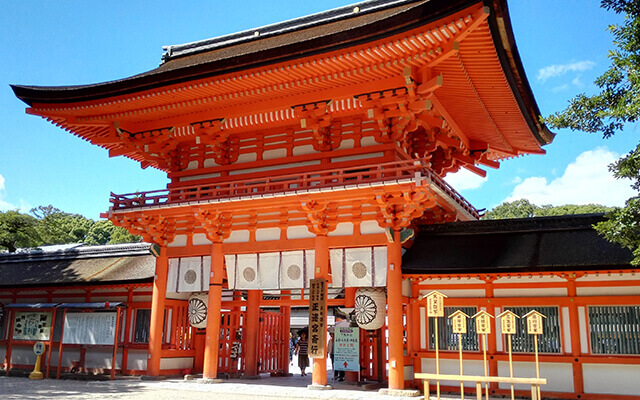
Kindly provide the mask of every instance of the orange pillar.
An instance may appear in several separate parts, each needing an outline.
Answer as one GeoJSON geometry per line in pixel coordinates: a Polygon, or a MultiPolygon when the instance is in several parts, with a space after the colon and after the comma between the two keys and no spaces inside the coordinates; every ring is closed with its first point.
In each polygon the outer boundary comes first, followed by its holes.
{"type": "MultiPolygon", "coordinates": [[[[325,235],[317,235],[315,243],[315,278],[321,278],[329,280],[329,256],[328,237],[325,235]]],[[[312,366],[312,385],[326,386],[327,382],[326,341],[325,344],[325,355],[321,358],[314,358],[312,366]]],[[[327,316],[327,307],[325,301],[324,315],[327,316]]],[[[327,338],[326,321],[325,322],[325,328],[324,337],[327,338]]],[[[327,290],[325,289],[324,297],[327,298],[327,290]]]]}
{"type": "Polygon", "coordinates": [[[262,290],[249,290],[248,293],[245,326],[247,327],[244,331],[245,339],[245,377],[254,377],[258,376],[258,343],[260,310],[260,304],[262,297],[262,290]]]}
{"type": "Polygon", "coordinates": [[[147,363],[147,375],[156,376],[160,375],[160,364],[162,347],[164,319],[168,266],[168,259],[166,251],[166,247],[161,247],[160,255],[156,260],[156,267],[153,286],[151,310],[149,333],[149,351],[147,363]]]}
{"type": "Polygon", "coordinates": [[[224,266],[224,257],[222,249],[222,245],[219,241],[212,244],[211,259],[211,272],[208,297],[208,309],[204,355],[203,376],[204,379],[215,379],[217,375],[220,329],[220,316],[223,272],[224,266]]]}
{"type": "Polygon", "coordinates": [[[388,347],[389,361],[389,389],[394,390],[400,390],[404,389],[404,365],[403,342],[403,311],[402,292],[401,253],[400,232],[394,229],[394,242],[387,245],[387,256],[388,260],[387,277],[387,297],[388,319],[389,343],[388,347]]]}
{"type": "MultiPolygon", "coordinates": [[[[290,329],[291,306],[281,306],[280,311],[283,315],[283,322],[282,333],[285,345],[283,346],[282,351],[281,359],[282,365],[282,371],[283,375],[289,375],[289,368],[290,364],[289,359],[289,355],[290,337],[289,339],[290,329]]],[[[286,295],[288,300],[291,293],[290,290],[283,290],[281,294],[286,295]]]]}
{"type": "Polygon", "coordinates": [[[568,290],[568,296],[570,300],[569,309],[569,316],[571,348],[571,353],[575,360],[573,364],[574,388],[574,394],[577,396],[584,394],[584,382],[582,361],[580,361],[581,351],[581,347],[580,329],[578,315],[578,307],[575,301],[577,294],[575,276],[568,278],[567,288],[568,290]]]}

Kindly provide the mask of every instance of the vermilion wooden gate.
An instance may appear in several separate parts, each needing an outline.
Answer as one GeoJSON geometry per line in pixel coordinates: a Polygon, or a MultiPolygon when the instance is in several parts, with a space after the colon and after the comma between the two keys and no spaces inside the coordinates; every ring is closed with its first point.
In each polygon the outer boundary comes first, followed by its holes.
{"type": "Polygon", "coordinates": [[[281,358],[284,353],[283,346],[289,346],[289,332],[285,330],[285,314],[277,312],[263,312],[260,313],[260,322],[259,326],[260,332],[258,342],[258,373],[272,373],[274,374],[283,373],[286,364],[290,360],[281,358]]]}
{"type": "Polygon", "coordinates": [[[243,327],[245,318],[245,311],[234,310],[232,311],[225,311],[221,313],[220,338],[220,345],[218,363],[218,372],[228,374],[232,377],[237,376],[245,370],[243,353],[244,343],[243,327]]]}

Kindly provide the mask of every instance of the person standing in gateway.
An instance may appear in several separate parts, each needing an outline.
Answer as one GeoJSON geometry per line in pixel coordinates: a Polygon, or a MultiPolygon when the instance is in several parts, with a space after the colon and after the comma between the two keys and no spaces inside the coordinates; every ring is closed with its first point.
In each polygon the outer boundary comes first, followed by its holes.
{"type": "Polygon", "coordinates": [[[306,376],[306,368],[309,366],[308,349],[307,333],[303,331],[300,333],[300,337],[296,345],[295,354],[299,355],[298,356],[298,364],[301,370],[301,376],[306,376]]]}

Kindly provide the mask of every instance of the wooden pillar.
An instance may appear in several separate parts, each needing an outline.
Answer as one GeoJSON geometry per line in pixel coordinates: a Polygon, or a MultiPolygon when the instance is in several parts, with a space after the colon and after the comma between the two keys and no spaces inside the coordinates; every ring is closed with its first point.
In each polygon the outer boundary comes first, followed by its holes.
{"type": "MultiPolygon", "coordinates": [[[[290,361],[289,363],[290,330],[291,306],[281,306],[280,311],[283,315],[283,322],[282,333],[285,344],[282,348],[282,353],[281,357],[282,363],[282,371],[283,375],[288,375],[289,371],[290,361]]],[[[287,300],[291,300],[290,299],[291,290],[283,290],[281,294],[286,295],[287,300]]]]}
{"type": "MultiPolygon", "coordinates": [[[[411,305],[409,314],[411,318],[407,317],[408,322],[411,322],[411,329],[408,331],[410,335],[407,342],[411,345],[408,350],[413,362],[414,374],[422,372],[422,359],[418,356],[418,352],[421,350],[420,343],[420,339],[422,334],[420,320],[421,305],[417,300],[419,297],[419,289],[417,283],[412,280],[411,281],[411,305]]],[[[420,387],[420,380],[414,379],[414,387],[420,387]]],[[[426,331],[424,333],[426,336],[426,331]]]]}
{"type": "Polygon", "coordinates": [[[580,328],[578,314],[578,307],[575,301],[577,294],[575,276],[568,278],[567,290],[570,302],[569,307],[569,319],[571,343],[571,353],[574,358],[573,366],[574,388],[574,394],[577,396],[584,394],[584,383],[582,363],[580,361],[581,349],[580,328]]]}
{"type": "MultiPolygon", "coordinates": [[[[355,299],[357,288],[355,287],[345,287],[345,308],[353,308],[355,305],[355,299]]],[[[351,382],[357,382],[359,377],[359,372],[349,371],[345,373],[345,377],[346,381],[351,382]]]]}
{"type": "MultiPolygon", "coordinates": [[[[325,235],[317,235],[315,242],[315,278],[319,278],[329,280],[329,256],[328,237],[325,235]]],[[[320,358],[313,358],[312,371],[312,385],[326,386],[327,382],[326,341],[323,345],[325,346],[324,357],[320,358]]],[[[324,336],[327,339],[326,320],[324,325],[325,329],[324,336]]],[[[324,315],[327,316],[327,307],[325,301],[324,315]]],[[[325,286],[324,298],[327,299],[327,290],[325,286]]]]}
{"type": "Polygon", "coordinates": [[[262,290],[249,290],[248,293],[245,325],[246,329],[244,330],[245,354],[245,377],[254,377],[259,375],[258,364],[258,337],[261,333],[259,332],[260,304],[262,297],[262,290]]]}
{"type": "Polygon", "coordinates": [[[209,285],[206,333],[204,354],[203,367],[203,379],[215,379],[217,374],[219,347],[220,329],[220,316],[224,259],[221,242],[213,242],[211,254],[211,273],[209,285]]]}
{"type": "Polygon", "coordinates": [[[403,309],[402,294],[401,251],[400,234],[399,230],[394,230],[394,242],[387,245],[387,257],[388,261],[387,276],[387,303],[389,342],[388,348],[389,362],[389,389],[394,390],[400,390],[404,389],[404,363],[403,340],[403,309]]]}
{"type": "MultiPolygon", "coordinates": [[[[147,365],[147,375],[156,376],[160,375],[160,365],[162,346],[165,308],[168,264],[166,248],[161,246],[160,255],[156,260],[156,268],[153,287],[149,333],[149,351],[147,365]]],[[[87,297],[91,296],[88,291],[87,297]]]]}

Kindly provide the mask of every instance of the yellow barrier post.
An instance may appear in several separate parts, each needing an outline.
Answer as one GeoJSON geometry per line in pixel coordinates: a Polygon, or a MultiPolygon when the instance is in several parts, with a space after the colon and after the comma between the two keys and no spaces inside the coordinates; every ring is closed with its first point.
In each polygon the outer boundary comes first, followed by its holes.
{"type": "Polygon", "coordinates": [[[34,369],[29,375],[29,379],[38,380],[43,379],[44,375],[40,370],[41,366],[41,358],[46,346],[43,342],[39,341],[34,344],[33,350],[37,357],[34,369]]]}

